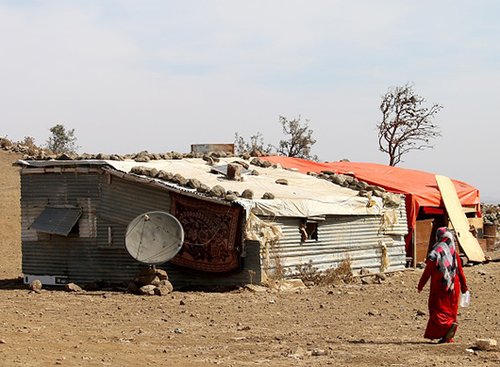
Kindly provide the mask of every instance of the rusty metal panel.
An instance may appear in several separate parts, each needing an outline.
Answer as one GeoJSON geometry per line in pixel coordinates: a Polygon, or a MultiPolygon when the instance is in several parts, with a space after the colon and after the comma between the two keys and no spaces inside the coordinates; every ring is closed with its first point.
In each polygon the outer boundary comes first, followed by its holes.
{"type": "MultiPolygon", "coordinates": [[[[296,273],[296,266],[311,263],[320,270],[337,267],[347,256],[350,260],[353,270],[358,270],[362,268],[366,268],[372,271],[379,271],[381,266],[384,252],[382,245],[386,246],[390,264],[387,270],[394,270],[403,269],[406,263],[404,234],[385,234],[380,230],[381,224],[381,216],[327,216],[325,220],[318,223],[318,240],[308,240],[302,243],[299,231],[300,218],[278,218],[273,220],[280,225],[283,233],[283,237],[272,251],[273,255],[279,257],[280,264],[288,274],[296,273]]],[[[261,263],[266,263],[263,257],[261,263]]]]}

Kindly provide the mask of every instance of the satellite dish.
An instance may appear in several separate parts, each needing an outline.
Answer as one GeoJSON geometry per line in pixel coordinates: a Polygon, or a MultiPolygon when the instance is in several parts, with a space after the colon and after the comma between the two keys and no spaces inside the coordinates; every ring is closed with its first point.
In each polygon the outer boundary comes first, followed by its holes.
{"type": "Polygon", "coordinates": [[[175,217],[168,213],[160,211],[152,211],[140,215],[130,222],[126,230],[125,241],[126,249],[132,257],[140,262],[152,265],[157,265],[169,261],[178,253],[182,246],[184,239],[184,232],[181,224],[175,217]]]}

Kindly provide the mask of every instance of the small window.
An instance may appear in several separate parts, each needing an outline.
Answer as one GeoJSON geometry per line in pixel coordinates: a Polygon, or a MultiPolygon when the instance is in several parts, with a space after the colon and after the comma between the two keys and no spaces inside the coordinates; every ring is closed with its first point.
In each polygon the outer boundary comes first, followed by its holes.
{"type": "Polygon", "coordinates": [[[71,234],[78,234],[78,228],[77,223],[82,214],[82,209],[77,207],[46,207],[42,212],[35,220],[29,228],[43,233],[60,235],[66,237],[71,234]]]}
{"type": "Polygon", "coordinates": [[[312,222],[305,220],[299,225],[299,229],[301,236],[301,242],[312,241],[310,240],[317,241],[318,241],[318,223],[316,222],[312,222]]]}

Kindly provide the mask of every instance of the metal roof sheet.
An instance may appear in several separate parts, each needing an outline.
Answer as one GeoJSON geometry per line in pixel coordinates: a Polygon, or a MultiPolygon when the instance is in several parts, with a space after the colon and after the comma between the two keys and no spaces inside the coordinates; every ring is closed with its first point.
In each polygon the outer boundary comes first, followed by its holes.
{"type": "Polygon", "coordinates": [[[82,213],[82,209],[77,207],[46,207],[30,226],[30,228],[40,232],[65,236],[67,236],[78,221],[82,213]]]}

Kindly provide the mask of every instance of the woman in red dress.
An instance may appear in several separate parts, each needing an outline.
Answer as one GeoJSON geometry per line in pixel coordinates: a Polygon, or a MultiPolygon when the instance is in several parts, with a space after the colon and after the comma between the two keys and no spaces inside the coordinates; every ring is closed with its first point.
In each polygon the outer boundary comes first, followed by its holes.
{"type": "Polygon", "coordinates": [[[431,278],[429,299],[428,303],[429,311],[429,320],[425,332],[424,337],[430,339],[439,339],[439,343],[444,343],[453,342],[453,337],[458,326],[457,317],[460,292],[464,293],[468,290],[460,258],[457,253],[453,234],[445,226],[437,229],[436,235],[437,241],[432,248],[428,255],[426,262],[426,266],[418,285],[418,292],[420,293],[425,285],[429,278],[431,278]]]}

